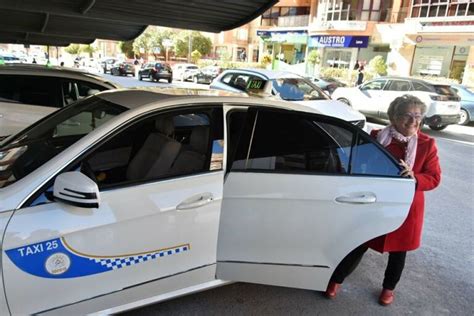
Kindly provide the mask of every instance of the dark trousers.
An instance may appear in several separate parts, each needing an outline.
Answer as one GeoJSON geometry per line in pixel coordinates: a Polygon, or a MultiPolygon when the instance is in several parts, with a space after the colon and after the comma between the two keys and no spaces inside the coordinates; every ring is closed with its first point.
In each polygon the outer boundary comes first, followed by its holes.
{"type": "MultiPolygon", "coordinates": [[[[383,284],[383,288],[391,290],[394,290],[402,274],[404,268],[406,256],[406,251],[401,252],[389,252],[389,258],[385,273],[383,284]]],[[[353,272],[360,262],[364,254],[368,248],[366,245],[361,245],[350,253],[343,259],[334,272],[331,278],[331,281],[337,283],[342,284],[345,278],[353,272]]]]}

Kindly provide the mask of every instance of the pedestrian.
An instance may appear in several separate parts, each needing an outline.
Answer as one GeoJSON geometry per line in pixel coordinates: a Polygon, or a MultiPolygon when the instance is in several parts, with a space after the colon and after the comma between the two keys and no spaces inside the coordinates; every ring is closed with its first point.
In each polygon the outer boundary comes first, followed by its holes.
{"type": "Polygon", "coordinates": [[[357,60],[354,66],[354,70],[358,70],[360,67],[359,61],[357,60]]]}
{"type": "Polygon", "coordinates": [[[363,70],[364,72],[364,67],[362,66],[360,66],[358,70],[357,80],[356,84],[357,86],[363,83],[364,75],[363,70]]]}
{"type": "Polygon", "coordinates": [[[33,58],[32,62],[33,64],[37,64],[37,62],[35,58],[33,58]]]}
{"type": "Polygon", "coordinates": [[[388,261],[383,282],[383,288],[379,297],[379,303],[385,306],[391,304],[394,299],[394,290],[402,274],[404,268],[407,251],[415,250],[420,247],[424,213],[424,191],[432,190],[439,185],[441,178],[441,173],[435,140],[420,131],[420,125],[426,110],[426,105],[417,97],[409,95],[404,95],[393,100],[388,109],[389,125],[381,130],[372,131],[371,136],[375,138],[399,161],[402,168],[401,175],[415,179],[415,194],[407,217],[402,225],[397,230],[374,239],[360,246],[347,255],[336,268],[329,282],[325,295],[329,298],[335,298],[344,280],[357,266],[365,252],[370,248],[379,252],[389,252],[388,261]]]}

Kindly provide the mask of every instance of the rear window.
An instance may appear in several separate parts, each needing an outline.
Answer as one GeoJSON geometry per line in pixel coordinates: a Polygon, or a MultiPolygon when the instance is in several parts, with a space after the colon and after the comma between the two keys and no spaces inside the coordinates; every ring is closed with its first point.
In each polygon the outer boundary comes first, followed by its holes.
{"type": "Polygon", "coordinates": [[[188,66],[187,69],[198,69],[198,67],[196,66],[188,66]]]}
{"type": "Polygon", "coordinates": [[[155,65],[155,69],[156,68],[160,69],[164,66],[160,63],[156,63],[155,65]]]}
{"type": "Polygon", "coordinates": [[[441,95],[451,96],[455,96],[456,95],[454,91],[449,87],[451,86],[445,85],[434,85],[434,87],[437,93],[441,95]]]}

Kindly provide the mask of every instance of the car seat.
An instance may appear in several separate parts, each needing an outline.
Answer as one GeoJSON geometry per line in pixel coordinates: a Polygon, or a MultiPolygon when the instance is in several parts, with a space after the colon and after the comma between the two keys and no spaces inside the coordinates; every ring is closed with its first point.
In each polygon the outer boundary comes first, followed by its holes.
{"type": "Polygon", "coordinates": [[[172,167],[172,174],[184,174],[192,172],[199,171],[203,170],[206,159],[206,153],[208,149],[209,141],[209,127],[205,126],[196,126],[191,133],[189,145],[183,146],[174,163],[172,167]]]}
{"type": "Polygon", "coordinates": [[[138,151],[131,161],[128,167],[126,176],[128,180],[136,180],[156,178],[162,177],[170,173],[170,169],[178,154],[181,148],[181,144],[173,138],[174,134],[174,125],[172,117],[160,117],[155,122],[155,127],[156,131],[149,134],[143,145],[138,151]]]}

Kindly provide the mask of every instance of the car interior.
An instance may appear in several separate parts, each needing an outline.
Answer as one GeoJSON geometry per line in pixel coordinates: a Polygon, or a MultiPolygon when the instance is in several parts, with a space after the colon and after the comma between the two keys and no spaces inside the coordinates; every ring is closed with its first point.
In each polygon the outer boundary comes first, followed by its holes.
{"type": "Polygon", "coordinates": [[[81,171],[98,183],[99,187],[108,187],[121,183],[142,181],[157,179],[209,170],[210,156],[210,129],[209,118],[204,114],[187,114],[181,115],[149,118],[140,123],[130,127],[104,144],[90,156],[86,158],[81,165],[81,171]]]}

